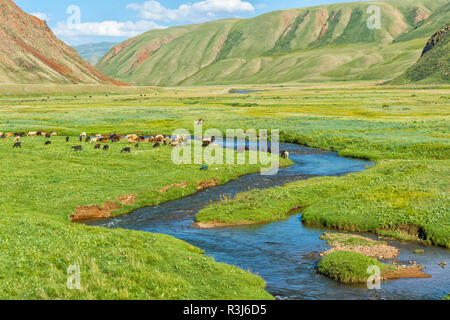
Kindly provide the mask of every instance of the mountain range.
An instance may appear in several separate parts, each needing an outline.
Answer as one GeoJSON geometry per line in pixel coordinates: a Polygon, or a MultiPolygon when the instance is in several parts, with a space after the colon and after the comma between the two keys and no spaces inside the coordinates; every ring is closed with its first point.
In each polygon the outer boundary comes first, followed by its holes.
{"type": "Polygon", "coordinates": [[[80,56],[94,66],[98,63],[101,58],[114,46],[118,45],[118,43],[112,42],[102,42],[100,43],[89,43],[76,46],[72,47],[80,54],[80,56]]]}
{"type": "Polygon", "coordinates": [[[380,1],[343,3],[271,12],[251,19],[226,19],[195,25],[190,25],[150,31],[115,46],[96,65],[106,75],[134,85],[157,85],[162,86],[240,84],[261,84],[318,81],[366,80],[383,81],[399,77],[420,58],[424,46],[430,36],[450,20],[450,3],[446,0],[386,0],[380,1]],[[369,28],[368,21],[378,12],[372,6],[379,8],[381,28],[369,28]]]}

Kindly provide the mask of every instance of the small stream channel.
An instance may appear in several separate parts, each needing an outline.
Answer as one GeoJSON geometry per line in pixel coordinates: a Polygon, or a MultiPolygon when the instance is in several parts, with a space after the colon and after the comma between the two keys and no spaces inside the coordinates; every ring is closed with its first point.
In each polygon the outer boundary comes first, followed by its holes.
{"type": "Polygon", "coordinates": [[[183,240],[204,250],[206,254],[217,261],[237,266],[263,277],[267,284],[267,291],[280,299],[441,299],[450,292],[450,280],[448,268],[442,268],[438,264],[444,261],[450,263],[450,252],[444,248],[423,247],[419,244],[387,240],[391,244],[401,250],[400,261],[414,260],[426,267],[425,272],[432,275],[432,279],[405,279],[383,282],[380,290],[369,290],[363,285],[342,285],[316,273],[318,256],[309,254],[327,249],[326,243],[318,238],[326,229],[305,227],[301,222],[301,211],[286,220],[262,225],[244,226],[205,230],[193,228],[192,224],[198,211],[224,195],[232,196],[254,188],[263,189],[283,185],[289,182],[321,176],[339,176],[353,172],[362,171],[374,164],[366,161],[339,157],[336,153],[290,144],[281,144],[280,150],[288,150],[294,165],[281,169],[276,176],[263,176],[259,174],[247,175],[221,186],[214,187],[181,199],[168,202],[158,206],[142,208],[126,215],[107,220],[90,222],[89,225],[137,230],[155,233],[167,234],[183,240]],[[423,248],[426,253],[419,255],[413,254],[413,249],[423,248]]]}

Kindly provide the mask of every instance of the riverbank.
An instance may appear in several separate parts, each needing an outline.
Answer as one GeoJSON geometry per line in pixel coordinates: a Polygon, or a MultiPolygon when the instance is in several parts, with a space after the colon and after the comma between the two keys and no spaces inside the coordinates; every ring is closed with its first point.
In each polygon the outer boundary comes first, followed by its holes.
{"type": "Polygon", "coordinates": [[[69,222],[69,217],[78,206],[106,208],[105,202],[109,203],[110,214],[119,215],[147,205],[156,205],[197,192],[208,181],[222,184],[246,174],[259,171],[260,165],[230,165],[210,166],[210,170],[200,171],[200,165],[176,166],[170,160],[172,148],[164,146],[158,149],[142,144],[130,154],[121,154],[120,150],[128,144],[110,144],[110,151],[94,150],[94,145],[83,143],[84,151],[75,153],[69,146],[80,142],[65,143],[65,137],[31,137],[22,139],[22,149],[12,149],[12,138],[0,139],[0,151],[2,158],[0,187],[2,191],[0,225],[1,253],[0,263],[2,282],[0,297],[23,299],[243,299],[274,299],[264,290],[265,284],[261,278],[235,267],[219,263],[205,256],[202,250],[169,236],[130,231],[95,228],[69,222]],[[70,290],[67,286],[67,267],[79,265],[81,273],[81,290],[70,290]],[[51,145],[43,147],[46,140],[52,141],[51,145]]]}
{"type": "Polygon", "coordinates": [[[449,199],[447,193],[449,182],[439,178],[449,175],[450,161],[383,161],[366,172],[352,174],[338,178],[318,178],[290,183],[284,186],[266,190],[254,190],[237,195],[234,199],[228,199],[212,205],[200,211],[196,218],[197,222],[206,223],[210,221],[225,223],[238,223],[251,217],[255,221],[275,221],[288,216],[292,209],[304,206],[302,221],[310,225],[318,225],[341,230],[357,232],[368,232],[403,239],[423,242],[427,244],[450,248],[450,216],[448,212],[449,199]]]}

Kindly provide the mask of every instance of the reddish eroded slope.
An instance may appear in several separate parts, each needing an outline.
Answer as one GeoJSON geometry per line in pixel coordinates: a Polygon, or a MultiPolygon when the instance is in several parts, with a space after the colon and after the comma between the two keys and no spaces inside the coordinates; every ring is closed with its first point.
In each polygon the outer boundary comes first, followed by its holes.
{"type": "Polygon", "coordinates": [[[106,76],[82,59],[75,50],[56,37],[48,26],[46,22],[24,12],[12,0],[0,0],[0,82],[19,83],[47,83],[70,84],[82,83],[91,84],[104,84],[127,85],[106,76]]]}

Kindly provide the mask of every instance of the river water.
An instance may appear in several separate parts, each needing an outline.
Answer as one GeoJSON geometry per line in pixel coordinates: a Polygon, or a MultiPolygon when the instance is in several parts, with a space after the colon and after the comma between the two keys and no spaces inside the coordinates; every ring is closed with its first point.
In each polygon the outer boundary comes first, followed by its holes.
{"type": "MultiPolygon", "coordinates": [[[[167,234],[183,240],[204,250],[206,254],[217,261],[237,266],[263,277],[267,284],[266,290],[279,299],[440,299],[450,292],[450,280],[448,268],[442,268],[438,264],[442,262],[450,263],[450,252],[444,248],[423,247],[419,244],[387,240],[391,244],[401,250],[400,261],[405,262],[412,260],[426,267],[425,272],[433,276],[429,279],[405,279],[383,282],[380,290],[368,290],[365,285],[343,285],[317,274],[316,267],[320,257],[316,253],[327,248],[326,243],[318,238],[326,229],[305,227],[301,222],[301,211],[286,220],[262,225],[244,226],[205,230],[193,228],[192,224],[198,211],[224,195],[232,196],[238,193],[254,188],[263,189],[281,185],[289,182],[321,176],[336,176],[362,171],[374,164],[363,160],[343,158],[334,153],[292,144],[281,144],[280,149],[289,151],[293,166],[281,169],[276,176],[265,176],[258,174],[247,175],[221,186],[214,187],[181,199],[168,202],[159,206],[142,208],[129,214],[108,220],[89,222],[88,225],[137,230],[155,233],[167,234]],[[413,254],[413,250],[418,248],[424,249],[426,253],[419,255],[413,254]]],[[[374,239],[374,235],[365,235],[374,239]]]]}

